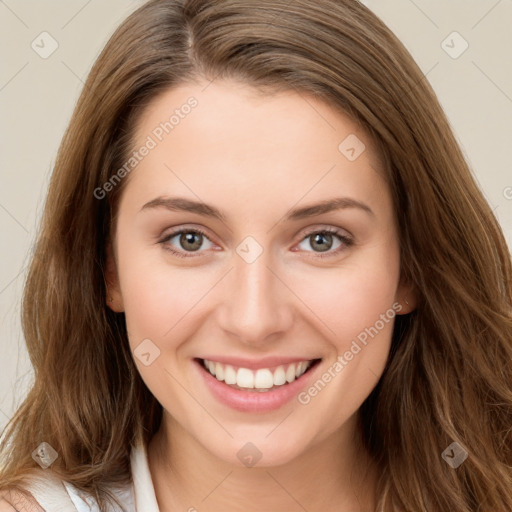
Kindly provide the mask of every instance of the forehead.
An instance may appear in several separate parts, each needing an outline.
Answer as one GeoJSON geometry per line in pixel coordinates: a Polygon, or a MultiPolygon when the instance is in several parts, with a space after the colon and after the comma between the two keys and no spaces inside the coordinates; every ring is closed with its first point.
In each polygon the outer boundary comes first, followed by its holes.
{"type": "Polygon", "coordinates": [[[381,162],[373,141],[357,122],[326,103],[308,94],[291,91],[264,93],[246,84],[227,80],[210,82],[182,84],[166,91],[152,100],[141,116],[135,130],[134,149],[149,147],[129,177],[140,193],[154,194],[168,184],[192,192],[226,192],[226,187],[249,199],[264,191],[267,197],[273,192],[286,194],[290,201],[297,201],[304,195],[324,194],[333,188],[342,185],[347,194],[356,194],[383,186],[381,162]]]}
{"type": "MultiPolygon", "coordinates": [[[[320,132],[322,137],[330,136],[328,142],[336,149],[344,134],[355,134],[364,141],[369,152],[376,153],[374,145],[368,133],[354,120],[335,106],[307,92],[295,90],[272,91],[268,88],[260,89],[239,81],[218,79],[211,82],[202,81],[181,84],[162,92],[151,101],[141,115],[135,128],[138,143],[142,143],[147,135],[152,133],[159,143],[161,138],[176,140],[189,124],[207,140],[214,134],[216,141],[222,138],[222,134],[228,134],[233,142],[244,137],[247,143],[247,134],[257,133],[257,137],[253,137],[252,144],[282,144],[285,137],[292,142],[308,131],[307,136],[313,140],[311,132],[320,132]],[[275,140],[275,132],[284,129],[280,134],[279,140],[275,140]],[[223,132],[214,132],[221,127],[223,132]],[[241,125],[245,130],[237,130],[241,125]]],[[[315,139],[316,145],[307,145],[303,149],[311,150],[314,146],[319,147],[315,139]]],[[[376,160],[372,163],[376,166],[380,163],[376,160]]],[[[301,147],[296,147],[295,151],[300,151],[301,147]]]]}

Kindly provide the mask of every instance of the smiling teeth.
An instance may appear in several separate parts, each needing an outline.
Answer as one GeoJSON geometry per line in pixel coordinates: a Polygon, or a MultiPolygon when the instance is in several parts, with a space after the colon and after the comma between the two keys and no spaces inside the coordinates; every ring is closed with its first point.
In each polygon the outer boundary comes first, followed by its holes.
{"type": "Polygon", "coordinates": [[[311,365],[313,361],[303,361],[286,365],[280,365],[272,371],[268,368],[262,368],[254,371],[246,368],[236,368],[232,366],[208,360],[203,360],[203,366],[208,370],[210,374],[229,385],[248,389],[267,390],[276,386],[281,386],[287,383],[291,383],[305,373],[305,372],[311,365]]]}

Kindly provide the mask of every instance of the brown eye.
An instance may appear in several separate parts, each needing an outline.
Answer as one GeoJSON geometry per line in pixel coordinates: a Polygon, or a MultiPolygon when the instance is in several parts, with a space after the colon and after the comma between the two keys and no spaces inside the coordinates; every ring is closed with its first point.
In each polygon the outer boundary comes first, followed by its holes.
{"type": "Polygon", "coordinates": [[[317,233],[309,236],[311,243],[311,247],[319,250],[317,251],[323,252],[328,250],[332,247],[333,243],[333,235],[326,233],[317,233]]]}
{"type": "Polygon", "coordinates": [[[206,247],[206,249],[211,248],[213,245],[205,233],[196,229],[183,229],[167,235],[160,242],[164,248],[179,257],[194,256],[193,252],[201,253],[205,251],[200,250],[207,240],[211,247],[206,247]]]}
{"type": "Polygon", "coordinates": [[[307,247],[300,247],[304,251],[316,254],[316,256],[321,258],[324,257],[334,256],[352,246],[354,242],[352,238],[338,229],[325,229],[309,233],[301,242],[301,245],[306,243],[307,247]]]}
{"type": "Polygon", "coordinates": [[[183,232],[180,236],[179,240],[180,246],[186,250],[197,251],[201,247],[203,240],[203,236],[201,233],[193,232],[183,232]]]}

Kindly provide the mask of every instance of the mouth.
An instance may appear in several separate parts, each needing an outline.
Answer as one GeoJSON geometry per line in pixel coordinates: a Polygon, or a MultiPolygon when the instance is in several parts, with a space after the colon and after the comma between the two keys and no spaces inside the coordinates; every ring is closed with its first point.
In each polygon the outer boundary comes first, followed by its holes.
{"type": "Polygon", "coordinates": [[[221,403],[239,411],[261,413],[277,409],[289,402],[312,380],[315,371],[322,359],[297,359],[272,366],[270,362],[265,365],[257,363],[245,363],[245,366],[232,364],[211,359],[195,358],[194,362],[208,388],[214,397],[221,403]]]}
{"type": "Polygon", "coordinates": [[[306,360],[293,363],[284,364],[266,368],[252,369],[230,365],[206,359],[200,359],[203,368],[219,381],[235,389],[252,392],[267,392],[275,390],[292,383],[296,381],[316,364],[320,361],[320,359],[306,360]]]}

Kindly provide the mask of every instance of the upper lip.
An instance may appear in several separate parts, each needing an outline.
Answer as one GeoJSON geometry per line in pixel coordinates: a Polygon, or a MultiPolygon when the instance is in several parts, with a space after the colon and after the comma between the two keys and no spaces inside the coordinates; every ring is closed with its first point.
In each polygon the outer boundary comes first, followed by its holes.
{"type": "Polygon", "coordinates": [[[199,359],[204,359],[215,362],[236,367],[251,369],[271,368],[272,367],[305,361],[309,361],[318,359],[320,358],[302,357],[270,356],[258,359],[250,359],[238,357],[220,356],[211,355],[202,357],[199,359]]]}

